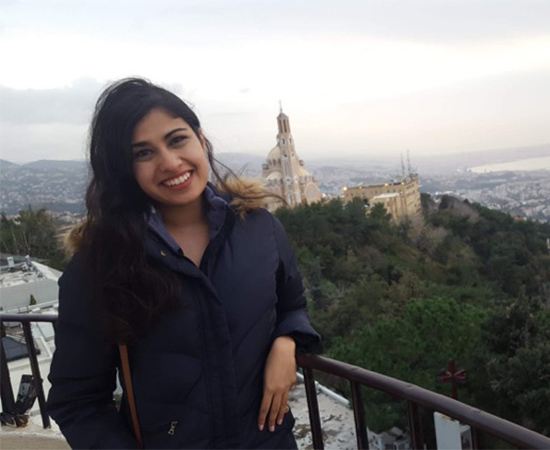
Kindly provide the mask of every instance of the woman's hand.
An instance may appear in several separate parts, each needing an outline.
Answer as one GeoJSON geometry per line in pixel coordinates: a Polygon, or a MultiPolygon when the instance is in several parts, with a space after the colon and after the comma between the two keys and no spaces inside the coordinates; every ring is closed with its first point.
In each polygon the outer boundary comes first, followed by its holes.
{"type": "Polygon", "coordinates": [[[261,432],[266,422],[267,417],[269,429],[272,433],[275,429],[275,422],[281,426],[285,414],[288,412],[288,399],[289,391],[296,382],[296,362],[295,353],[296,345],[294,339],[288,336],[280,336],[273,343],[266,362],[264,376],[264,384],[263,397],[260,409],[258,425],[261,432]]]}

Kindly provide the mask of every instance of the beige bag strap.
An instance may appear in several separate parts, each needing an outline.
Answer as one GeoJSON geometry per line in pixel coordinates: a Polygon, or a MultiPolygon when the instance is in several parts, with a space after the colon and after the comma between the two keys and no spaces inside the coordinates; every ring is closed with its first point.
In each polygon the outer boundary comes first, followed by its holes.
{"type": "Polygon", "coordinates": [[[119,350],[121,359],[123,376],[128,402],[136,440],[139,444],[140,448],[143,448],[143,444],[142,440],[141,431],[137,414],[134,395],[132,385],[127,346],[126,344],[119,344],[119,350]]]}

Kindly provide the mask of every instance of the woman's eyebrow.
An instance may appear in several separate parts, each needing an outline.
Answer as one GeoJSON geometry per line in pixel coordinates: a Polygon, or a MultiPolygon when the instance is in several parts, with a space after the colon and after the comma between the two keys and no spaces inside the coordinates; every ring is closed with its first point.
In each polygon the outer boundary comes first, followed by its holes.
{"type": "MultiPolygon", "coordinates": [[[[183,127],[179,128],[177,128],[167,133],[164,137],[165,140],[170,138],[173,134],[179,131],[187,131],[187,128],[183,127]]],[[[142,142],[138,142],[131,145],[132,148],[145,146],[149,145],[147,141],[140,141],[142,142]]]]}
{"type": "Polygon", "coordinates": [[[177,128],[167,133],[164,137],[164,139],[168,139],[169,138],[175,133],[179,131],[187,131],[187,128],[183,127],[179,128],[177,128]]]}

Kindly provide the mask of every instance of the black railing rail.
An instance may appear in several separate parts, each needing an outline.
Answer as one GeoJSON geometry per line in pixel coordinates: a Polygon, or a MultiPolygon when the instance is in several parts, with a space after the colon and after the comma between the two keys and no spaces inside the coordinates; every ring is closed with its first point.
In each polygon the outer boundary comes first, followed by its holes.
{"type": "Polygon", "coordinates": [[[479,432],[486,432],[519,448],[550,449],[550,438],[511,422],[462,403],[451,398],[387,376],[328,358],[314,355],[298,355],[298,364],[303,369],[314,448],[323,449],[323,443],[313,370],[315,370],[334,375],[349,381],[351,385],[352,402],[354,413],[358,449],[368,449],[368,442],[363,402],[361,398],[361,385],[382,391],[407,402],[409,424],[412,448],[423,449],[424,445],[420,420],[419,407],[438,412],[471,426],[474,448],[482,448],[479,432]]]}
{"type": "MultiPolygon", "coordinates": [[[[0,314],[0,319],[1,335],[5,336],[5,322],[20,323],[22,326],[28,354],[30,362],[31,370],[39,404],[40,411],[44,428],[50,428],[51,424],[49,416],[46,409],[46,402],[40,370],[35,346],[31,328],[31,322],[47,322],[52,323],[55,331],[55,325],[57,318],[57,314],[0,314]]],[[[4,412],[11,414],[15,414],[15,401],[4,345],[0,345],[0,377],[2,381],[0,387],[0,393],[4,412]]]]}
{"type": "MultiPolygon", "coordinates": [[[[550,449],[550,438],[447,397],[405,382],[374,372],[324,357],[313,355],[298,355],[298,363],[303,370],[314,449],[323,449],[322,432],[313,370],[318,370],[350,381],[358,449],[368,449],[368,440],[364,408],[361,395],[361,386],[365,386],[386,392],[407,402],[412,447],[416,449],[424,449],[419,409],[420,407],[439,412],[471,426],[475,448],[482,448],[478,431],[486,432],[495,436],[520,448],[550,449]]],[[[44,428],[50,428],[50,419],[46,409],[46,403],[38,361],[30,324],[34,322],[50,322],[55,328],[57,314],[9,314],[1,313],[0,324],[3,336],[6,322],[21,323],[22,325],[44,428]]],[[[4,412],[13,413],[15,403],[4,346],[0,344],[1,396],[4,412]]]]}

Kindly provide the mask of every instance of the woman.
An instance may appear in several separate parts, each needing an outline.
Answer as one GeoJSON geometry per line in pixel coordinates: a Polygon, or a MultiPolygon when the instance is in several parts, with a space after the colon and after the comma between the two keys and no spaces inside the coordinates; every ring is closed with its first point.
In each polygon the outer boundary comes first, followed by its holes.
{"type": "Polygon", "coordinates": [[[86,224],[69,236],[75,254],[60,281],[59,314],[56,335],[56,349],[49,378],[52,385],[48,400],[49,411],[73,448],[137,448],[126,398],[118,414],[112,400],[120,360],[117,344],[128,343],[133,390],[145,448],[296,448],[291,431],[294,421],[287,405],[288,393],[295,380],[295,351],[314,351],[320,339],[309,323],[301,279],[289,243],[280,223],[260,206],[264,196],[260,188],[244,181],[224,182],[215,170],[211,144],[205,137],[195,114],[175,95],[142,79],[125,79],[110,86],[99,98],[91,128],[90,153],[92,176],[86,195],[88,214],[86,224]],[[220,190],[208,182],[210,170],[214,173],[220,190]]]}

